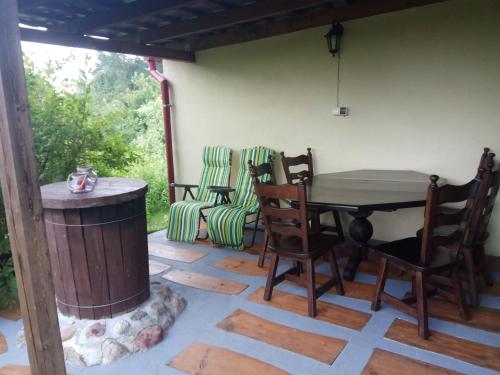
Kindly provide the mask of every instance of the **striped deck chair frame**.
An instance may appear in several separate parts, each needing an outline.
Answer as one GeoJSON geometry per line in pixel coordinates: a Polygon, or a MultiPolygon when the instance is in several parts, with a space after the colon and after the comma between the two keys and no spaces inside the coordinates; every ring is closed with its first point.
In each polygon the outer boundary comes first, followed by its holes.
{"type": "MultiPolygon", "coordinates": [[[[239,171],[234,189],[221,189],[220,193],[225,195],[226,199],[229,203],[217,206],[211,210],[208,216],[208,234],[211,240],[215,244],[241,250],[254,244],[260,218],[260,207],[254,189],[252,180],[248,166],[249,160],[255,165],[259,165],[270,162],[275,158],[275,151],[259,146],[254,148],[242,149],[240,157],[239,171]],[[244,232],[246,225],[254,223],[251,243],[246,247],[244,243],[244,232]],[[255,214],[255,220],[246,221],[247,219],[255,214]],[[228,193],[233,192],[231,201],[228,193]]],[[[274,180],[274,174],[268,174],[261,177],[262,182],[274,180]]]]}
{"type": "Polygon", "coordinates": [[[206,220],[202,211],[214,207],[217,203],[218,195],[209,188],[216,186],[223,187],[229,185],[232,155],[232,150],[228,148],[220,146],[208,146],[203,149],[202,158],[203,166],[200,180],[198,185],[178,184],[173,184],[174,187],[184,188],[183,200],[175,203],[171,205],[169,215],[169,224],[167,230],[167,238],[171,240],[186,242],[193,242],[199,237],[200,225],[201,219],[206,220]],[[197,191],[196,197],[191,191],[196,187],[197,191]],[[185,200],[189,194],[192,200],[185,200]]]}

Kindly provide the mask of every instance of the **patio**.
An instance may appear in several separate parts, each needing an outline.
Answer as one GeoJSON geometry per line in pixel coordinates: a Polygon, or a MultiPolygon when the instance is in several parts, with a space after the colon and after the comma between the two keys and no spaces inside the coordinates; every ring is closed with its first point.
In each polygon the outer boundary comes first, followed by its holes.
{"type": "MultiPolygon", "coordinates": [[[[84,1],[73,6],[59,0],[20,0],[7,2],[5,15],[0,16],[6,27],[0,31],[0,45],[11,54],[0,55],[0,128],[2,148],[2,188],[9,221],[12,246],[28,348],[16,348],[17,334],[23,326],[19,309],[0,313],[0,374],[65,374],[64,361],[54,300],[53,269],[49,260],[37,170],[32,148],[31,127],[19,39],[147,56],[151,72],[162,85],[168,183],[193,183],[198,179],[200,152],[205,145],[223,145],[238,153],[251,145],[261,145],[293,155],[313,146],[319,174],[360,170],[414,170],[427,175],[435,173],[455,185],[468,181],[476,168],[477,152],[487,144],[498,150],[498,38],[500,7],[493,1],[437,0],[277,1],[210,0],[153,2],[133,0],[84,1]],[[323,41],[332,21],[344,22],[346,29],[342,51],[333,60],[323,41]],[[161,58],[168,79],[157,71],[154,57],[161,58]],[[19,31],[18,21],[28,24],[19,31]]],[[[288,282],[278,285],[269,303],[262,299],[267,270],[255,266],[262,242],[243,252],[211,246],[209,240],[190,244],[165,240],[165,231],[149,235],[150,282],[167,285],[186,299],[187,306],[162,342],[147,351],[104,366],[85,367],[66,366],[69,374],[147,373],[248,374],[260,373],[327,374],[369,374],[442,373],[492,374],[500,372],[500,277],[498,211],[492,221],[488,247],[495,284],[481,293],[480,307],[470,309],[471,319],[462,321],[455,306],[437,298],[429,301],[431,339],[418,338],[416,320],[384,303],[376,314],[370,309],[377,269],[373,263],[362,262],[353,281],[345,281],[346,296],[328,292],[319,299],[317,317],[308,317],[305,288],[288,282]]],[[[411,234],[422,225],[423,205],[407,204],[374,214],[374,239],[386,242],[411,234]],[[401,208],[397,213],[384,212],[401,208]]],[[[391,294],[402,298],[409,289],[409,281],[393,271],[386,287],[391,294]]],[[[146,239],[143,235],[142,279],[147,287],[146,239]]],[[[326,264],[318,264],[319,279],[330,273],[326,264]]],[[[100,308],[129,301],[125,299],[90,306],[100,308]]],[[[169,185],[169,203],[175,202],[175,184],[169,185]]],[[[126,216],[115,221],[92,223],[88,226],[114,223],[137,216],[126,216]]],[[[233,186],[238,166],[233,162],[230,181],[233,186]]],[[[425,294],[421,274],[420,295],[425,294]]]]}
{"type": "MultiPolygon", "coordinates": [[[[109,365],[83,368],[68,365],[68,372],[74,374],[142,373],[157,374],[188,372],[206,374],[236,373],[349,374],[461,373],[493,374],[500,370],[500,356],[498,349],[500,330],[499,262],[494,260],[496,285],[481,297],[481,307],[473,310],[471,320],[465,324],[453,319],[459,319],[454,310],[440,308],[440,313],[431,307],[431,312],[442,314],[440,319],[432,318],[429,325],[434,332],[428,344],[417,337],[415,320],[385,304],[379,312],[374,313],[369,309],[375,277],[369,264],[362,264],[354,282],[346,283],[346,296],[339,296],[328,293],[321,298],[318,316],[314,319],[307,317],[305,289],[289,283],[280,285],[270,303],[263,303],[261,296],[267,270],[256,268],[256,252],[260,244],[244,252],[211,247],[207,241],[200,241],[193,245],[165,241],[165,232],[157,232],[149,236],[151,282],[166,284],[186,298],[188,305],[169,332],[168,337],[154,348],[109,365]],[[200,279],[203,274],[217,279],[200,279]]],[[[11,321],[1,317],[0,329],[6,340],[8,350],[0,356],[0,373],[24,374],[18,371],[7,372],[7,364],[28,365],[26,350],[15,347],[15,335],[22,325],[21,321],[11,321]]],[[[388,287],[398,297],[407,291],[408,283],[395,274],[388,287]]],[[[329,273],[323,263],[318,272],[329,273]]]]}

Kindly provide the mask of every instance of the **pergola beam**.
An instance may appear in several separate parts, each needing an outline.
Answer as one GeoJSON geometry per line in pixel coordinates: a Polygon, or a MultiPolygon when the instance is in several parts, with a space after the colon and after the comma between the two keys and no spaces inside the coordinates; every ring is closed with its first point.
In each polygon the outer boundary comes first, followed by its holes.
{"type": "Polygon", "coordinates": [[[313,12],[309,14],[302,14],[293,16],[283,20],[270,22],[266,24],[253,25],[241,27],[238,31],[230,30],[226,33],[222,33],[212,36],[204,35],[200,38],[194,37],[188,41],[191,49],[195,51],[227,45],[240,43],[273,36],[325,25],[330,24],[332,20],[345,21],[372,16],[378,14],[401,10],[417,6],[428,5],[434,3],[443,2],[449,0],[387,0],[383,1],[363,0],[352,0],[349,5],[338,7],[325,8],[322,12],[313,12]]]}
{"type": "Polygon", "coordinates": [[[67,46],[80,48],[84,48],[112,52],[154,57],[166,59],[178,60],[191,62],[195,61],[194,53],[160,47],[137,44],[129,42],[116,40],[112,39],[106,40],[72,34],[43,31],[21,28],[21,39],[25,41],[67,46]]]}
{"type": "Polygon", "coordinates": [[[154,1],[146,0],[140,0],[130,3],[124,4],[118,8],[113,10],[109,13],[94,14],[88,17],[77,20],[68,25],[68,30],[86,32],[108,26],[116,23],[129,21],[136,18],[154,14],[158,12],[177,8],[188,4],[195,1],[193,0],[158,0],[154,1]]]}
{"type": "Polygon", "coordinates": [[[120,39],[127,40],[132,40],[139,43],[145,43],[181,37],[193,34],[231,26],[260,19],[266,17],[275,16],[301,9],[309,8],[324,3],[332,3],[332,0],[267,0],[250,5],[229,10],[224,12],[202,16],[192,20],[188,20],[154,29],[144,31],[134,35],[126,36],[120,39]]]}
{"type": "Polygon", "coordinates": [[[47,241],[43,218],[43,211],[32,137],[32,132],[22,57],[16,0],[2,1],[2,10],[0,14],[0,68],[0,177],[18,290],[32,375],[62,375],[66,373],[58,321],[47,241]]]}

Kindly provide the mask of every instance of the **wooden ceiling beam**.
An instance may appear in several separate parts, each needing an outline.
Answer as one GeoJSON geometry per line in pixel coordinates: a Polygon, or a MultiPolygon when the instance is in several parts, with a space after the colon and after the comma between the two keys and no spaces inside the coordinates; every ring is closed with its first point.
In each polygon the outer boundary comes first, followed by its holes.
{"type": "Polygon", "coordinates": [[[154,14],[163,11],[179,8],[195,1],[196,0],[158,0],[154,1],[146,0],[139,0],[134,2],[125,4],[115,9],[110,13],[94,14],[88,17],[82,18],[67,25],[67,30],[74,32],[85,32],[109,26],[117,23],[130,21],[136,18],[154,14]]]}
{"type": "Polygon", "coordinates": [[[138,44],[111,39],[107,40],[88,37],[73,34],[34,30],[30,29],[21,29],[21,39],[25,41],[67,46],[72,47],[92,49],[111,52],[153,57],[191,62],[195,61],[194,53],[170,49],[161,47],[138,44]]]}
{"type": "Polygon", "coordinates": [[[254,4],[237,8],[223,12],[202,16],[192,20],[188,20],[161,27],[157,29],[149,30],[122,38],[132,40],[141,43],[171,39],[202,32],[206,32],[215,29],[226,27],[259,19],[291,12],[295,10],[308,8],[326,3],[333,3],[333,0],[268,0],[258,2],[254,4]]]}
{"type": "Polygon", "coordinates": [[[326,8],[322,11],[296,15],[286,19],[269,23],[262,25],[252,25],[239,28],[233,32],[229,29],[226,33],[213,36],[203,36],[191,38],[188,43],[192,51],[196,51],[255,40],[288,33],[314,27],[330,24],[334,19],[340,22],[401,10],[413,7],[427,5],[440,2],[448,1],[450,0],[385,0],[381,1],[365,0],[351,0],[347,6],[326,8]]]}

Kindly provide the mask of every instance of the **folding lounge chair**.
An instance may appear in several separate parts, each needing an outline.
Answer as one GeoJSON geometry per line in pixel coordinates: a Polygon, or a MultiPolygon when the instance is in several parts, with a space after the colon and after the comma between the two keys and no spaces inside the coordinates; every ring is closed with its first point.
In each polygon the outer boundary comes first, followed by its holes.
{"type": "MultiPolygon", "coordinates": [[[[214,244],[230,247],[241,250],[245,247],[244,242],[244,229],[247,217],[251,215],[256,215],[253,235],[251,243],[249,246],[253,246],[260,216],[260,210],[259,205],[247,164],[250,159],[254,165],[258,165],[268,162],[269,157],[274,158],[275,152],[265,147],[255,147],[250,149],[242,149],[240,157],[240,167],[235,188],[219,189],[215,189],[228,203],[216,207],[211,210],[207,218],[208,224],[208,233],[210,238],[214,244]],[[232,200],[229,200],[229,192],[233,192],[232,200]]],[[[271,174],[261,176],[261,181],[264,182],[271,180],[271,174]]]]}
{"type": "Polygon", "coordinates": [[[183,200],[175,203],[171,205],[169,215],[169,223],[167,231],[167,239],[186,242],[194,242],[199,235],[200,219],[205,219],[202,210],[212,207],[217,204],[217,199],[218,195],[210,190],[209,187],[221,187],[228,186],[229,182],[231,166],[232,150],[228,148],[219,146],[213,147],[205,147],[203,151],[203,168],[199,185],[177,184],[173,186],[184,188],[184,193],[183,200]],[[192,192],[193,188],[197,188],[196,198],[192,192]],[[192,200],[185,200],[188,194],[192,200]]]}

